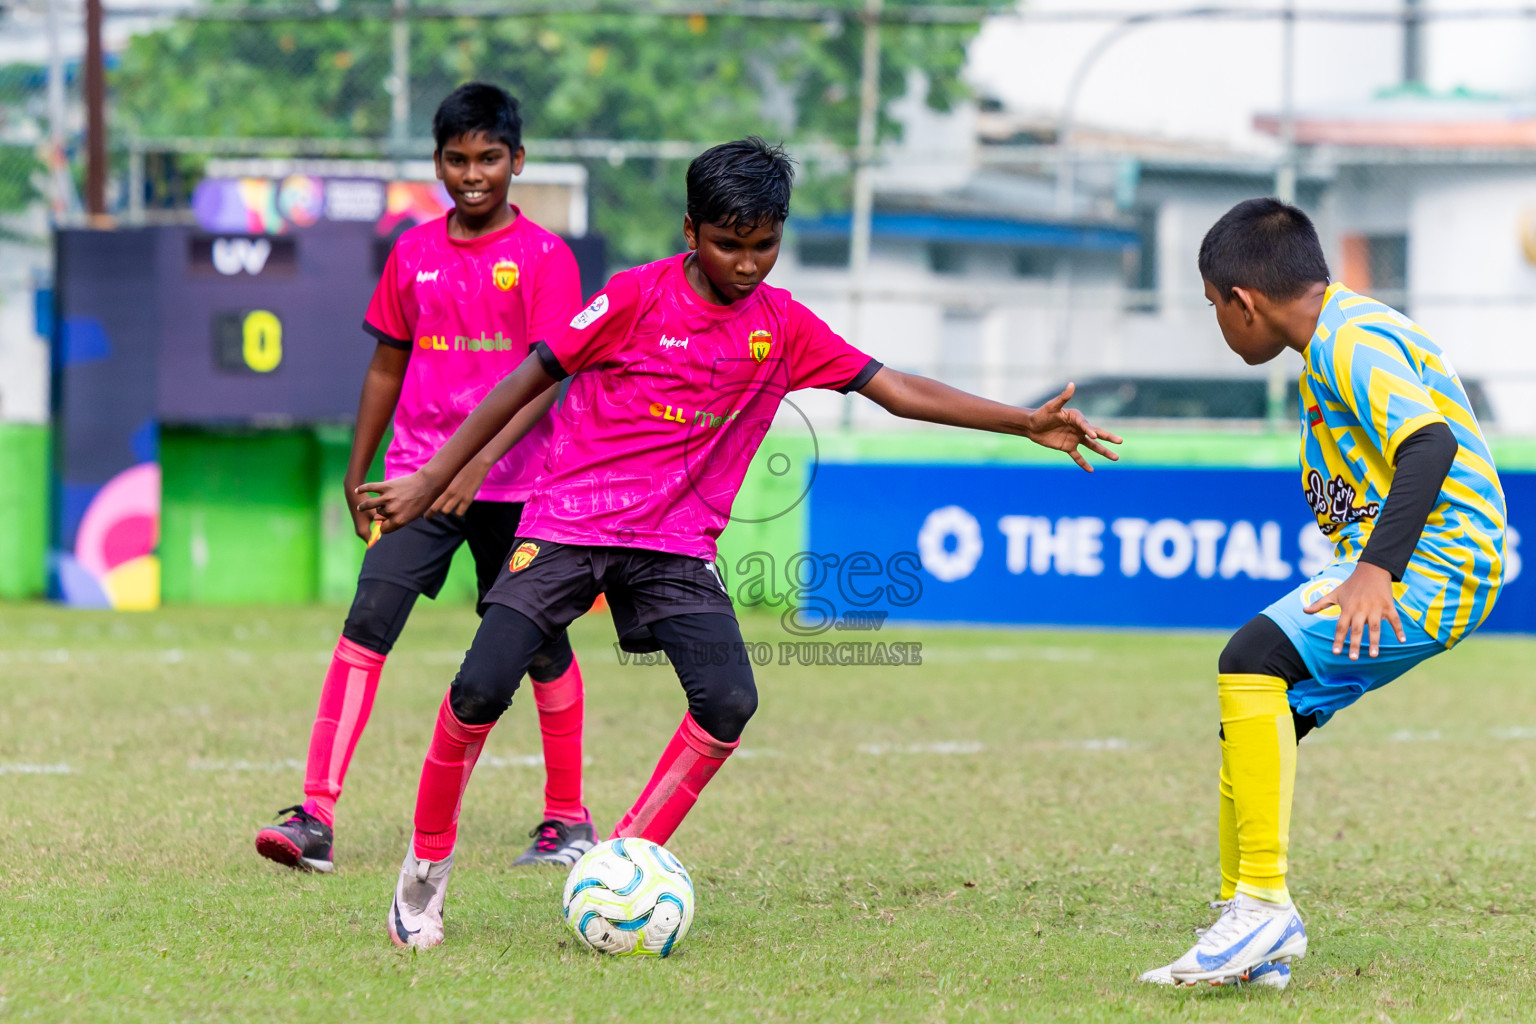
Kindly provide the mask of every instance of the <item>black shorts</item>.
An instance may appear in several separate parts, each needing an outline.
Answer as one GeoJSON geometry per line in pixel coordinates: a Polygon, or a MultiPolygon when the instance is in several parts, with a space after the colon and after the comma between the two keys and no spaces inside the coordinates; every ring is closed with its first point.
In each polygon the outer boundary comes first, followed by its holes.
{"type": "Polygon", "coordinates": [[[517,533],[524,503],[512,502],[474,501],[463,515],[443,515],[415,520],[403,528],[381,536],[366,552],[358,579],[391,582],[435,599],[446,579],[455,551],[467,541],[475,563],[479,598],[483,600],[505,564],[517,533]]]}
{"type": "Polygon", "coordinates": [[[535,538],[518,538],[494,583],[482,599],[482,604],[499,604],[514,609],[532,620],[549,636],[554,636],[589,609],[599,594],[606,595],[622,649],[635,653],[649,653],[663,649],[648,629],[652,622],[682,614],[713,611],[734,616],[734,607],[714,565],[699,558],[632,548],[569,545],[535,538]]]}

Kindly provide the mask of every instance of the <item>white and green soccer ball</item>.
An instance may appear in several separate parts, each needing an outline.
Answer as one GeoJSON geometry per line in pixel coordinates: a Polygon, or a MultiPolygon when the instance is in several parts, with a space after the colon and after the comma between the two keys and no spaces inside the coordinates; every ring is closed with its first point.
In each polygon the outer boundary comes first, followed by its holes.
{"type": "Polygon", "coordinates": [[[573,866],[563,891],[564,920],[587,947],[614,956],[669,956],[688,933],[694,913],[694,892],[691,878],[682,864],[659,844],[639,838],[616,838],[597,844],[573,866]]]}

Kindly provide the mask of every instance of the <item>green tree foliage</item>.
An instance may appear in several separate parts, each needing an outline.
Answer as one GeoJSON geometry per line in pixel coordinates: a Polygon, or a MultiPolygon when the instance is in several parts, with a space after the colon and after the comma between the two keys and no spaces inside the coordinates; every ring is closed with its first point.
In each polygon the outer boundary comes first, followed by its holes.
{"type": "Polygon", "coordinates": [[[32,147],[0,146],[0,211],[11,211],[23,209],[42,196],[35,184],[36,177],[44,170],[32,147]]]}
{"type": "MultiPolygon", "coordinates": [[[[412,135],[425,137],[436,101],[458,84],[475,78],[504,84],[524,101],[525,133],[531,139],[687,140],[707,144],[755,132],[768,137],[851,145],[856,131],[861,33],[856,0],[849,0],[849,15],[812,23],[757,21],[727,15],[696,18],[599,14],[417,20],[411,25],[412,135]]],[[[388,134],[390,26],[383,20],[185,21],[133,39],[113,80],[120,121],[139,135],[380,137],[388,134]]],[[[675,160],[593,161],[590,169],[594,227],[609,238],[616,260],[639,262],[670,252],[680,239],[683,165],[675,160]]],[[[883,29],[882,94],[886,102],[904,92],[909,71],[922,71],[930,81],[929,104],[944,110],[964,91],[958,76],[974,26],[888,25],[883,29]]],[[[846,204],[846,164],[805,168],[797,209],[846,204]]],[[[892,9],[914,0],[887,0],[892,9]]]]}
{"type": "MultiPolygon", "coordinates": [[[[13,144],[0,145],[0,211],[20,210],[41,197],[35,180],[44,169],[33,147],[13,144]]],[[[36,83],[42,81],[44,69],[32,64],[14,63],[0,66],[0,126],[26,118],[25,107],[38,91],[36,83]]]]}

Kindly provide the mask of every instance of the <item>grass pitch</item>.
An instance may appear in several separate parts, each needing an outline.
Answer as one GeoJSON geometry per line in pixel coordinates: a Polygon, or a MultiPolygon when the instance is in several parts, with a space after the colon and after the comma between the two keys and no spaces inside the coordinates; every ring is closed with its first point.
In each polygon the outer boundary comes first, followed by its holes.
{"type": "MultiPolygon", "coordinates": [[[[1215,889],[1215,636],[923,630],[880,633],[925,645],[921,668],[762,668],[762,706],[734,759],[669,846],[692,870],[700,896],[693,934],[670,961],[607,961],[579,949],[557,913],[563,872],[510,869],[541,806],[535,713],[523,696],[491,738],[466,800],[443,947],[416,955],[395,950],[383,931],[390,888],[406,845],[417,775],[439,699],[475,626],[468,610],[421,606],[390,662],[339,813],[338,875],[305,877],[258,860],[251,841],[271,812],[300,798],[303,759],[318,686],[342,616],[338,610],[182,610],[130,617],[11,606],[0,612],[0,816],[10,843],[0,878],[0,1019],[205,1021],[1148,1020],[1535,1020],[1536,720],[1532,641],[1479,637],[1366,700],[1303,744],[1292,838],[1292,883],[1313,943],[1288,992],[1146,990],[1133,976],[1184,951],[1215,889]]],[[[669,668],[620,666],[606,619],[589,618],[573,631],[588,683],[588,800],[604,827],[633,799],[684,707],[669,668]]],[[[746,619],[749,639],[784,640],[774,618],[746,619]]]]}

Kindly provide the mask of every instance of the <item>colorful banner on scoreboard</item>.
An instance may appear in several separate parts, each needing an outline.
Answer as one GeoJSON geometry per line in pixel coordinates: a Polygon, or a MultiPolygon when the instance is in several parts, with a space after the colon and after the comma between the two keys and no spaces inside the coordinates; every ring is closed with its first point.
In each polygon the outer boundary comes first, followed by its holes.
{"type": "MultiPolygon", "coordinates": [[[[1090,476],[1074,468],[884,464],[822,464],[817,471],[810,499],[809,548],[821,566],[849,563],[907,566],[920,585],[892,589],[874,602],[889,620],[1104,626],[1235,628],[1331,560],[1332,544],[1315,528],[1294,470],[1104,468],[1090,476]]],[[[1522,578],[1518,537],[1536,535],[1536,473],[1503,475],[1512,520],[1506,586],[1484,630],[1536,632],[1536,586],[1522,578]]],[[[805,589],[856,611],[871,588],[847,585],[834,567],[805,589]]]]}

